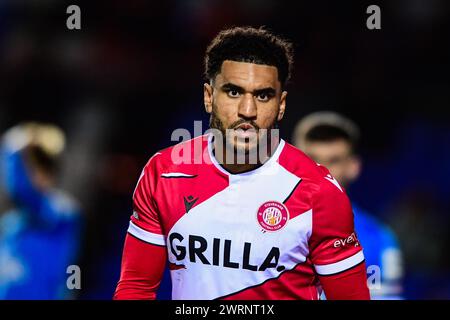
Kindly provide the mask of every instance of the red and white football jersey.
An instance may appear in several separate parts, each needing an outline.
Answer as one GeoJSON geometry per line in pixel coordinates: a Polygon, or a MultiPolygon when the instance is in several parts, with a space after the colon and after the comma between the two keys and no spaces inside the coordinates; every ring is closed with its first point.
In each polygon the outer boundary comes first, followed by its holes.
{"type": "Polygon", "coordinates": [[[239,174],[231,174],[218,164],[212,152],[212,136],[202,136],[194,139],[156,153],[145,166],[133,195],[134,210],[128,230],[129,234],[145,242],[160,246],[166,246],[171,273],[173,299],[318,299],[321,293],[318,276],[331,275],[343,272],[364,262],[364,256],[354,230],[352,209],[344,190],[325,168],[317,164],[296,148],[282,140],[269,160],[255,170],[239,174]],[[174,164],[172,153],[189,143],[192,147],[197,143],[202,145],[190,155],[190,163],[174,164]],[[199,157],[207,161],[198,161],[199,157]]]}

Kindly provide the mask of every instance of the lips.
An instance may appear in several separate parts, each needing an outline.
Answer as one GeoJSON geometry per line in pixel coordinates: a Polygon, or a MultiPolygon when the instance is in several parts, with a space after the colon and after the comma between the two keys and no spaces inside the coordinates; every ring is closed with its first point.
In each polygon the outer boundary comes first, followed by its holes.
{"type": "Polygon", "coordinates": [[[256,137],[257,135],[257,130],[251,125],[247,124],[243,124],[235,128],[235,132],[236,136],[240,139],[244,139],[248,138],[252,139],[256,137]]]}
{"type": "Polygon", "coordinates": [[[235,130],[243,130],[245,131],[250,130],[252,129],[256,131],[256,130],[251,124],[245,123],[243,124],[242,124],[236,127],[235,130]]]}

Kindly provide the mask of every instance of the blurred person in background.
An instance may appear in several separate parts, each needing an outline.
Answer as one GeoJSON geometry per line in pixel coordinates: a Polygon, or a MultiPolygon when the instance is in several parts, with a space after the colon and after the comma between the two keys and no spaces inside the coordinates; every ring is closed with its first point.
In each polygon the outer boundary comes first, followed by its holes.
{"type": "Polygon", "coordinates": [[[65,136],[61,129],[53,125],[36,123],[24,123],[8,130],[2,137],[0,149],[0,299],[65,299],[73,297],[67,287],[66,280],[70,275],[66,272],[68,266],[77,263],[79,240],[82,221],[78,205],[69,195],[55,187],[59,158],[65,147],[65,136]]]}
{"type": "MultiPolygon", "coordinates": [[[[337,113],[324,111],[310,114],[299,121],[294,131],[293,144],[303,151],[318,163],[326,167],[345,189],[360,176],[362,163],[357,151],[359,142],[360,130],[353,121],[337,113]]],[[[364,247],[364,253],[369,276],[377,272],[381,272],[381,285],[376,283],[377,277],[373,277],[375,283],[368,283],[372,299],[402,299],[402,285],[403,269],[401,253],[396,237],[392,230],[373,215],[364,210],[352,200],[355,228],[358,237],[364,247]]]]}

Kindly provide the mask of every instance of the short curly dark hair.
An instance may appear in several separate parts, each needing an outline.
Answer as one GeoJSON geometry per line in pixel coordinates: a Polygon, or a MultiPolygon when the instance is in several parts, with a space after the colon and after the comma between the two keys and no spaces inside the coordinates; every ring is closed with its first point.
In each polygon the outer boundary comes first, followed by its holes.
{"type": "Polygon", "coordinates": [[[220,71],[223,61],[228,60],[275,66],[278,71],[278,79],[284,87],[290,77],[293,64],[293,47],[292,43],[279,37],[262,27],[258,28],[248,27],[234,27],[220,32],[212,41],[207,48],[204,61],[205,67],[205,77],[207,81],[213,80],[220,71]]]}

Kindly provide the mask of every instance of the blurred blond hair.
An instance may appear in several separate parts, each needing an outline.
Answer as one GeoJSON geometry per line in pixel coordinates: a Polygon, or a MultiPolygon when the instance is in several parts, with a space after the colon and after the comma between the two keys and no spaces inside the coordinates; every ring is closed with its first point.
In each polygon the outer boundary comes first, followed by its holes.
{"type": "Polygon", "coordinates": [[[65,134],[58,126],[49,123],[31,122],[24,122],[13,127],[7,130],[3,138],[5,145],[13,150],[20,150],[26,147],[31,146],[38,147],[51,158],[56,158],[63,152],[66,142],[65,134]]]}

